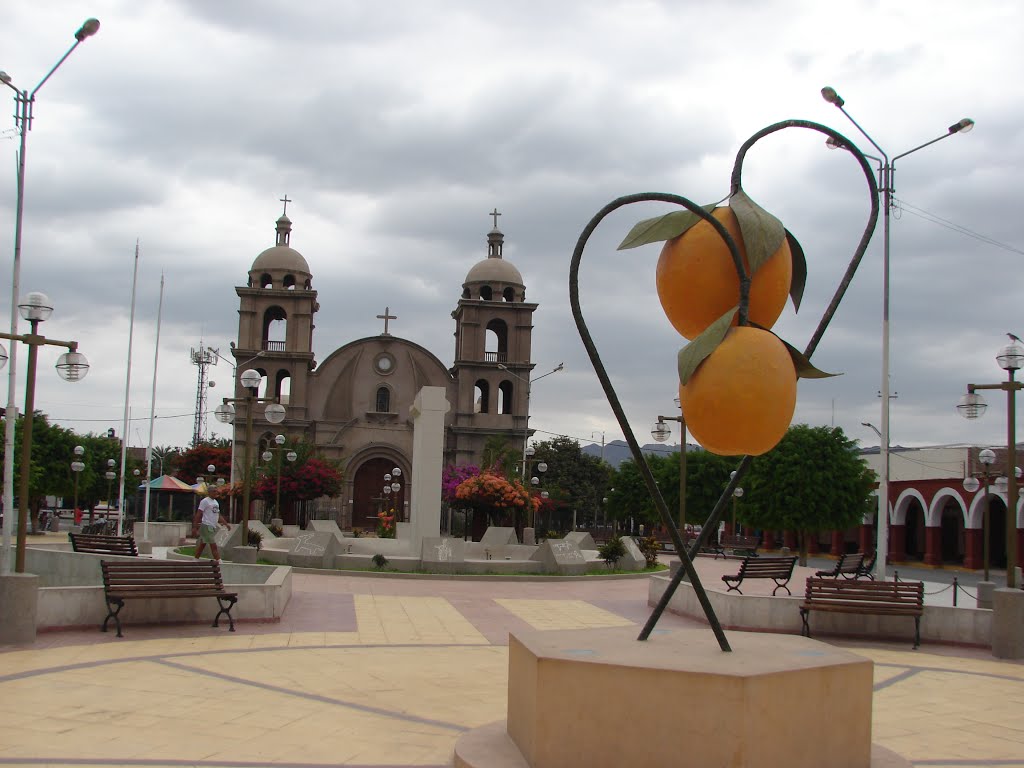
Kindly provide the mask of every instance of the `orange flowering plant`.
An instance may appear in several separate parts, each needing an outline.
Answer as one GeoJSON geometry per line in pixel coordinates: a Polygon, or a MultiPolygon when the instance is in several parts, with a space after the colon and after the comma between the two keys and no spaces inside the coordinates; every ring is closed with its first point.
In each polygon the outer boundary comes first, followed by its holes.
{"type": "Polygon", "coordinates": [[[396,532],[394,523],[395,519],[395,511],[393,510],[379,512],[377,515],[378,520],[377,527],[377,534],[379,538],[395,538],[396,532]]]}
{"type": "Polygon", "coordinates": [[[511,512],[517,515],[522,512],[531,513],[536,510],[536,501],[519,480],[510,480],[491,471],[484,471],[477,475],[466,479],[456,487],[455,498],[467,507],[484,512],[511,512]]]}

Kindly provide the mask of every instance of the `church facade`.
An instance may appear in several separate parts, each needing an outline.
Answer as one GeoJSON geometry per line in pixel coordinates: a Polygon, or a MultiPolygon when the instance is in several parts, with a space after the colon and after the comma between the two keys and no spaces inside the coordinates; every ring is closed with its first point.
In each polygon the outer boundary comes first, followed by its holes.
{"type": "MultiPolygon", "coordinates": [[[[379,509],[396,509],[401,520],[409,520],[413,438],[410,406],[423,386],[444,387],[450,407],[445,420],[445,461],[449,464],[479,463],[486,441],[496,436],[519,448],[527,437],[533,316],[538,304],[528,303],[520,270],[503,258],[504,234],[497,228],[497,210],[488,236],[486,257],[469,268],[454,310],[454,350],[449,367],[428,348],[389,333],[390,308],[381,315],[385,328],[380,335],[353,340],[330,353],[319,365],[313,351],[315,319],[319,304],[309,263],[290,243],[292,223],[285,212],[276,222],[276,244],[258,255],[249,270],[247,284],[235,288],[239,301],[239,335],[232,349],[238,374],[252,368],[262,374],[259,397],[277,397],[287,410],[284,422],[273,426],[262,420],[262,406],[256,405],[250,457],[257,457],[278,433],[314,445],[317,455],[339,462],[344,472],[343,493],[328,508],[342,529],[374,527],[379,509]],[[397,468],[401,473],[389,481],[400,485],[400,490],[384,494],[385,477],[397,468]]],[[[234,428],[235,457],[243,457],[246,434],[244,405],[238,403],[234,428]]],[[[235,398],[247,396],[236,375],[235,398]]],[[[285,509],[286,522],[295,522],[285,509]]]]}

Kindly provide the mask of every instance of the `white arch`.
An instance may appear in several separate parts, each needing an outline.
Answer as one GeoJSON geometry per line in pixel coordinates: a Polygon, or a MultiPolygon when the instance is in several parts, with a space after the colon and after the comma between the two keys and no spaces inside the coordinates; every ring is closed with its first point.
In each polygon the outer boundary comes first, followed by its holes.
{"type": "MultiPolygon", "coordinates": [[[[878,490],[876,487],[869,495],[874,498],[875,502],[874,504],[875,510],[866,512],[862,518],[862,524],[867,525],[874,525],[876,521],[875,515],[878,511],[879,503],[878,490]]],[[[888,509],[890,524],[892,519],[892,507],[888,509]]]]}
{"type": "MultiPolygon", "coordinates": [[[[906,525],[906,510],[911,500],[915,499],[919,502],[922,509],[927,513],[928,507],[921,493],[914,488],[906,488],[897,499],[891,514],[891,520],[893,525],[906,525]]],[[[926,516],[926,525],[927,523],[927,514],[926,516]]]]}
{"type": "Polygon", "coordinates": [[[926,526],[931,527],[937,527],[941,525],[942,512],[945,506],[945,501],[951,498],[956,501],[961,511],[964,521],[965,529],[967,526],[967,507],[958,489],[947,487],[939,490],[934,497],[932,501],[931,506],[926,513],[926,526]]]}
{"type": "MultiPolygon", "coordinates": [[[[1021,512],[1024,507],[1024,495],[1020,492],[1024,489],[1019,489],[1018,494],[1016,517],[1016,528],[1024,527],[1024,513],[1021,512]]],[[[1008,493],[997,489],[995,485],[989,487],[989,495],[1000,497],[1005,505],[1008,509],[1008,493]]]]}

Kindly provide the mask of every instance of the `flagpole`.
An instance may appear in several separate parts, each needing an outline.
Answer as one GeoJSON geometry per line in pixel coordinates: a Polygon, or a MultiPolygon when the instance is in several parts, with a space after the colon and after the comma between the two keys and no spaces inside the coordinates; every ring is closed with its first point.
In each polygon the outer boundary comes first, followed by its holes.
{"type": "Polygon", "coordinates": [[[119,499],[117,535],[123,535],[123,527],[125,492],[125,480],[130,409],[130,391],[133,336],[135,313],[137,280],[139,257],[139,243],[138,238],[135,247],[131,303],[128,348],[123,422],[119,488],[119,499]]]}
{"type": "Polygon", "coordinates": [[[164,274],[161,275],[156,334],[156,341],[154,355],[149,426],[149,433],[147,454],[145,500],[144,507],[144,517],[143,540],[148,541],[148,530],[151,484],[151,472],[153,445],[153,439],[155,415],[155,404],[161,323],[162,313],[162,304],[164,288],[164,274]]]}

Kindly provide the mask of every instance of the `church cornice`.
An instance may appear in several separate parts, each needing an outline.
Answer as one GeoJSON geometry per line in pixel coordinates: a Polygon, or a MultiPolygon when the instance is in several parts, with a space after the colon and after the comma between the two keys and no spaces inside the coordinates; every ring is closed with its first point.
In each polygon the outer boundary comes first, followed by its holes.
{"type": "Polygon", "coordinates": [[[315,299],[317,296],[317,291],[313,289],[258,288],[253,288],[245,286],[235,286],[236,294],[240,297],[246,296],[251,297],[290,297],[304,300],[315,299]]]}

